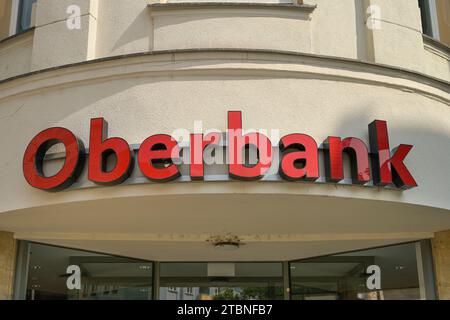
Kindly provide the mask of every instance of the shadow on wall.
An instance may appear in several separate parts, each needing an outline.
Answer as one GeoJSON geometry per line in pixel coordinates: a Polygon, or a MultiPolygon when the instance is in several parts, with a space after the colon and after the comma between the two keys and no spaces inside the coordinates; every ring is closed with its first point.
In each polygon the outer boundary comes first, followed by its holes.
{"type": "MultiPolygon", "coordinates": [[[[180,15],[164,16],[160,18],[154,28],[160,28],[198,21],[205,20],[211,20],[221,18],[251,18],[268,17],[267,13],[250,10],[247,12],[245,8],[239,9],[242,11],[230,13],[227,10],[223,13],[218,12],[216,13],[208,13],[209,10],[204,13],[201,11],[197,11],[197,13],[193,14],[180,15]]],[[[309,14],[302,12],[296,12],[293,14],[289,12],[283,11],[278,12],[270,12],[270,18],[281,18],[298,20],[309,21],[310,19],[309,14]]],[[[226,6],[220,10],[225,10],[228,8],[226,6]]]]}
{"type": "MultiPolygon", "coordinates": [[[[122,47],[126,46],[143,39],[148,39],[149,44],[148,51],[151,51],[153,48],[153,31],[151,26],[149,29],[150,21],[152,21],[149,9],[146,6],[137,16],[136,18],[126,29],[120,36],[114,44],[112,51],[116,51],[122,47]]],[[[136,52],[146,51],[144,50],[136,50],[136,52]]],[[[126,53],[130,53],[128,49],[126,53]]]]}
{"type": "MultiPolygon", "coordinates": [[[[387,121],[391,151],[401,144],[409,144],[414,146],[406,158],[404,162],[418,184],[418,187],[403,192],[414,197],[414,200],[420,203],[433,203],[443,208],[450,208],[448,193],[448,183],[450,180],[450,173],[447,162],[450,158],[450,125],[448,121],[437,119],[434,125],[427,122],[423,122],[417,121],[417,124],[405,126],[403,121],[400,125],[395,122],[401,121],[396,114],[395,116],[382,116],[374,118],[373,113],[369,111],[372,105],[366,105],[367,112],[363,112],[363,108],[351,114],[347,114],[341,118],[336,132],[330,132],[330,135],[340,135],[345,138],[347,133],[352,137],[352,128],[359,128],[367,125],[375,120],[383,120],[387,121]],[[425,189],[426,193],[421,192],[425,189]]],[[[397,107],[404,110],[396,110],[389,113],[407,113],[408,105],[397,105],[397,107]]],[[[360,136],[367,144],[370,151],[368,130],[366,130],[364,135],[360,136]]],[[[402,197],[404,193],[400,192],[398,196],[402,197]]],[[[449,107],[441,105],[444,109],[449,107]]]]}

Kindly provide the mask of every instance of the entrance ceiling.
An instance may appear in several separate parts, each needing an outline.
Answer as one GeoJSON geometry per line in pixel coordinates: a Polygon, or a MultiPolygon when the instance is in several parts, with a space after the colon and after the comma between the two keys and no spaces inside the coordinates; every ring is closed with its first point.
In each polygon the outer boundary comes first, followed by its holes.
{"type": "Polygon", "coordinates": [[[256,261],[291,260],[416,240],[433,237],[433,232],[450,228],[450,216],[447,210],[391,202],[306,195],[236,194],[144,196],[77,202],[8,212],[0,215],[0,229],[14,232],[16,238],[106,253],[159,261],[256,261]],[[233,251],[220,251],[207,241],[212,236],[237,235],[244,245],[233,251]]]}

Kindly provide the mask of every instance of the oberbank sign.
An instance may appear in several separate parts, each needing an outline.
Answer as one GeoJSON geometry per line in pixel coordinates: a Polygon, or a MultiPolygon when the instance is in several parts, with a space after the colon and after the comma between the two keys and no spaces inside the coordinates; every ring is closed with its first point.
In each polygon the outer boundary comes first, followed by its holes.
{"type": "Polygon", "coordinates": [[[360,139],[352,137],[343,138],[331,135],[324,141],[320,150],[316,141],[311,136],[301,133],[292,133],[281,138],[275,148],[266,134],[259,132],[243,132],[242,113],[238,111],[229,111],[228,116],[228,128],[226,134],[218,132],[189,134],[188,148],[182,149],[176,139],[171,135],[161,134],[152,135],[137,146],[133,147],[125,140],[119,137],[108,137],[108,125],[104,118],[91,119],[89,149],[85,149],[84,143],[68,129],[59,127],[49,128],[36,135],[31,141],[26,149],[23,159],[23,173],[26,180],[31,186],[42,190],[55,192],[68,188],[78,180],[85,165],[87,165],[87,179],[97,185],[118,185],[129,179],[134,170],[139,170],[148,181],[164,183],[181,178],[180,166],[187,166],[190,180],[205,180],[205,167],[209,165],[204,158],[206,150],[213,155],[225,154],[217,157],[216,162],[224,161],[229,179],[251,181],[263,179],[276,164],[276,175],[282,180],[318,182],[321,178],[319,172],[319,159],[322,158],[325,174],[324,181],[330,183],[339,183],[344,180],[344,154],[348,155],[351,174],[351,184],[387,187],[404,190],[416,187],[417,183],[403,161],[414,146],[402,144],[391,151],[386,121],[376,120],[369,124],[370,152],[366,144],[360,139]],[[65,149],[64,163],[57,173],[51,176],[44,173],[44,165],[49,148],[57,144],[63,144],[65,149]]]}

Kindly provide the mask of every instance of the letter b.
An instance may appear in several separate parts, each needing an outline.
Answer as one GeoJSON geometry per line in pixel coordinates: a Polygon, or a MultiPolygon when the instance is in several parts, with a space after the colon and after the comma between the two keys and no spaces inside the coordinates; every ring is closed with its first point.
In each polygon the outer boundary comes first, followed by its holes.
{"type": "Polygon", "coordinates": [[[91,119],[90,141],[89,148],[89,157],[88,176],[90,181],[100,184],[107,185],[112,185],[119,184],[126,180],[131,175],[133,159],[129,144],[123,138],[107,138],[108,126],[107,122],[102,118],[91,119]],[[108,170],[107,165],[108,159],[110,155],[115,155],[116,161],[114,168],[108,170]]]}
{"type": "Polygon", "coordinates": [[[242,134],[242,113],[234,111],[228,113],[228,137],[229,149],[228,153],[229,169],[229,175],[233,178],[243,180],[258,180],[270,169],[272,161],[272,145],[270,139],[266,136],[260,133],[250,133],[246,135],[242,134]],[[249,165],[244,164],[244,156],[243,149],[251,144],[257,148],[258,156],[257,164],[249,165]]]}

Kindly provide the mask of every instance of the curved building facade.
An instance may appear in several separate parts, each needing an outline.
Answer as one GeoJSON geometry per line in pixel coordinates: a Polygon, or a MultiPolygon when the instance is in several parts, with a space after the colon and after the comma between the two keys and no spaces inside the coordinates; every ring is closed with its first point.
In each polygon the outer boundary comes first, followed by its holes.
{"type": "Polygon", "coordinates": [[[6,299],[207,299],[224,298],[325,299],[450,299],[450,56],[450,2],[446,0],[424,1],[345,0],[255,1],[51,0],[24,1],[6,0],[0,9],[0,146],[0,297],[6,299]]]}

